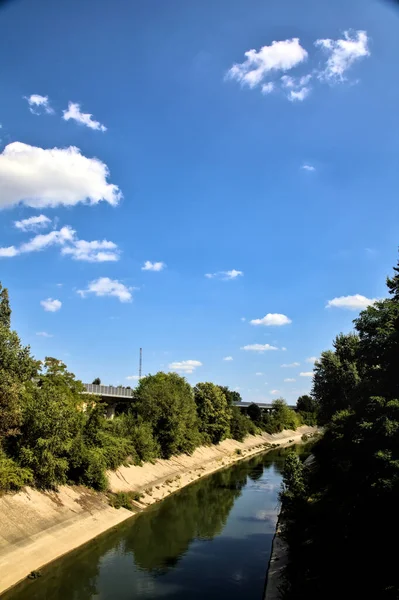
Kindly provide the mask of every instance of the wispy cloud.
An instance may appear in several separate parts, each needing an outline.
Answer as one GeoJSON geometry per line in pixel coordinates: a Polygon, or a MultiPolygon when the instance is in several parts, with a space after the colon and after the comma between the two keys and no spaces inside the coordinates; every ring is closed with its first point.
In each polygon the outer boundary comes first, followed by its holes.
{"type": "Polygon", "coordinates": [[[36,231],[40,229],[43,229],[47,227],[51,224],[51,219],[42,214],[38,216],[33,216],[29,218],[14,222],[14,226],[18,229],[25,232],[30,231],[36,231]]]}
{"type": "Polygon", "coordinates": [[[378,299],[371,299],[361,295],[356,294],[351,296],[345,296],[337,297],[333,299],[328,301],[326,308],[336,307],[351,310],[362,310],[375,303],[378,299]]]}
{"type": "Polygon", "coordinates": [[[62,302],[61,301],[57,299],[47,298],[46,300],[42,300],[40,303],[46,312],[56,312],[60,310],[62,306],[62,302]]]}
{"type": "Polygon", "coordinates": [[[312,364],[314,364],[318,359],[318,357],[314,356],[306,358],[306,362],[312,364]]]}
{"type": "Polygon", "coordinates": [[[185,374],[189,374],[193,373],[195,369],[202,366],[202,362],[195,360],[186,360],[184,361],[176,361],[169,364],[169,369],[173,371],[181,372],[185,374]]]}
{"type": "Polygon", "coordinates": [[[253,88],[261,84],[270,73],[278,71],[286,72],[307,59],[308,55],[307,51],[301,46],[298,38],[294,38],[281,41],[273,41],[271,45],[261,47],[259,51],[252,49],[244,53],[246,59],[243,63],[234,64],[227,73],[226,78],[235,80],[242,84],[253,88]]]}
{"type": "Polygon", "coordinates": [[[267,344],[252,344],[241,347],[241,350],[258,352],[262,353],[266,351],[277,350],[278,350],[278,348],[274,346],[267,344]]]}
{"type": "Polygon", "coordinates": [[[298,374],[302,377],[313,377],[314,373],[315,372],[311,371],[309,372],[301,372],[298,374]]]}
{"type": "Polygon", "coordinates": [[[277,313],[268,313],[262,318],[254,319],[249,322],[253,325],[272,326],[280,326],[290,324],[292,321],[286,315],[277,313]]]}
{"type": "Polygon", "coordinates": [[[309,172],[314,172],[316,170],[314,166],[309,164],[303,164],[301,167],[301,169],[309,172]]]}
{"type": "Polygon", "coordinates": [[[100,131],[104,132],[108,129],[104,125],[94,119],[92,114],[86,113],[81,112],[80,108],[80,104],[71,102],[68,103],[68,109],[63,111],[63,119],[67,121],[72,120],[91,129],[100,131]]]}
{"type": "Polygon", "coordinates": [[[346,73],[355,62],[364,57],[370,56],[369,46],[369,39],[366,31],[359,30],[357,31],[345,31],[342,39],[335,40],[331,39],[320,39],[316,40],[315,45],[320,48],[328,55],[328,59],[324,68],[318,74],[319,79],[330,82],[341,82],[346,80],[346,73]]]}
{"type": "Polygon", "coordinates": [[[222,359],[225,361],[233,361],[233,357],[231,356],[227,356],[222,359]]]}
{"type": "Polygon", "coordinates": [[[78,294],[82,297],[85,297],[90,294],[101,297],[104,296],[110,296],[117,297],[122,303],[131,302],[132,300],[132,288],[126,286],[118,280],[113,280],[107,277],[101,277],[88,283],[88,287],[84,290],[78,290],[78,294]]]}
{"type": "Polygon", "coordinates": [[[145,261],[144,265],[141,268],[141,270],[146,271],[153,271],[158,272],[162,270],[167,266],[164,262],[157,262],[145,261]]]}
{"type": "Polygon", "coordinates": [[[100,240],[88,241],[76,239],[72,241],[72,245],[69,245],[62,248],[61,253],[64,255],[68,255],[75,260],[90,262],[113,262],[118,261],[120,257],[120,253],[117,245],[113,242],[105,240],[99,241],[100,240]]]}
{"type": "Polygon", "coordinates": [[[294,362],[292,363],[286,364],[282,364],[281,367],[284,368],[291,368],[300,366],[300,363],[298,362],[294,362]]]}
{"type": "Polygon", "coordinates": [[[19,142],[13,142],[6,146],[0,156],[0,180],[2,184],[2,192],[0,196],[0,209],[20,204],[36,208],[46,207],[67,206],[73,206],[80,203],[96,204],[101,201],[105,201],[114,206],[118,204],[122,196],[118,186],[107,182],[109,171],[107,166],[97,158],[88,158],[82,155],[77,147],[44,149],[19,142]]]}
{"type": "Polygon", "coordinates": [[[286,378],[285,377],[284,382],[294,382],[297,380],[294,378],[286,378]]]}
{"type": "Polygon", "coordinates": [[[274,389],[270,391],[270,394],[273,395],[278,395],[280,393],[278,389],[274,389]]]}
{"type": "Polygon", "coordinates": [[[129,375],[131,376],[127,376],[126,379],[130,381],[138,381],[140,379],[138,375],[129,375]]]}
{"type": "Polygon", "coordinates": [[[262,376],[265,374],[262,372],[256,372],[255,375],[258,376],[262,376]]]}
{"type": "Polygon", "coordinates": [[[53,336],[53,335],[46,332],[44,331],[40,331],[42,332],[36,332],[36,336],[48,338],[52,338],[53,336]]]}
{"type": "Polygon", "coordinates": [[[29,109],[32,114],[39,115],[43,113],[52,114],[55,112],[50,105],[48,96],[44,96],[36,94],[33,94],[28,97],[24,96],[24,99],[28,101],[29,109]]]}
{"type": "Polygon", "coordinates": [[[119,260],[119,250],[115,243],[105,240],[100,241],[96,240],[92,241],[78,240],[76,233],[70,226],[65,226],[58,230],[54,230],[46,234],[39,234],[34,237],[28,242],[24,243],[17,247],[0,248],[0,257],[13,257],[21,254],[40,251],[44,250],[51,246],[60,246],[62,255],[69,255],[72,259],[77,260],[91,262],[100,262],[115,261],[119,260]]]}
{"type": "Polygon", "coordinates": [[[243,272],[238,270],[233,269],[229,271],[221,271],[213,273],[209,273],[205,274],[205,277],[211,279],[215,278],[217,279],[226,280],[230,280],[235,279],[240,276],[243,276],[244,274],[243,272]]]}

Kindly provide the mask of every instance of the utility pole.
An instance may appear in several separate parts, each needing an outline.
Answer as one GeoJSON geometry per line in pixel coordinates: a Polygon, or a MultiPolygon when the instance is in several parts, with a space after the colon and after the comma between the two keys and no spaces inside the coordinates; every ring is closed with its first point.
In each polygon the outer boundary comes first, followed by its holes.
{"type": "Polygon", "coordinates": [[[141,379],[142,375],[142,348],[140,348],[139,365],[139,380],[141,379]]]}

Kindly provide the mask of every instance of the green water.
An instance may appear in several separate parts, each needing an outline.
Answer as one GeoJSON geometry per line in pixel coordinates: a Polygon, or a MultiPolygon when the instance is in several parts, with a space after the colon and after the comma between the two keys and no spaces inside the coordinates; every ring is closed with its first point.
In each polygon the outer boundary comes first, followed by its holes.
{"type": "Polygon", "coordinates": [[[220,599],[261,600],[277,517],[281,472],[287,450],[276,450],[236,464],[194,483],[172,496],[42,570],[42,578],[24,582],[3,596],[1,600],[117,600],[150,599],[207,600],[220,599]]]}

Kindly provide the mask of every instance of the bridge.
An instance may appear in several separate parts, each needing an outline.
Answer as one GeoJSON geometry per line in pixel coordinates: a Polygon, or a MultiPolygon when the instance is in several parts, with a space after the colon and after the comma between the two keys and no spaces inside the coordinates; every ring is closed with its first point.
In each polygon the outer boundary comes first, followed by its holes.
{"type": "MultiPolygon", "coordinates": [[[[116,406],[121,403],[125,403],[132,399],[133,395],[133,389],[126,387],[118,386],[120,387],[90,384],[82,384],[85,386],[85,390],[84,394],[91,395],[95,395],[101,397],[104,402],[107,406],[107,418],[111,419],[114,418],[116,406]]],[[[241,409],[245,410],[252,404],[257,404],[260,409],[270,413],[273,409],[272,403],[256,402],[237,402],[233,404],[241,409]]]]}

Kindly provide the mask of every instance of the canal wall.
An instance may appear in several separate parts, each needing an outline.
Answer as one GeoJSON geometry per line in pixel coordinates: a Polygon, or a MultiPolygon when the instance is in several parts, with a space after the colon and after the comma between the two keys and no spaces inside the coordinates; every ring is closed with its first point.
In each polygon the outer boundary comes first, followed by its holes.
{"type": "MultiPolygon", "coordinates": [[[[6,494],[0,497],[0,594],[34,571],[87,542],[132,516],[132,512],[122,508],[117,510],[109,506],[106,495],[89,490],[81,486],[63,486],[56,492],[41,492],[28,487],[15,494],[6,494]]],[[[143,496],[136,504],[136,513],[197,479],[233,463],[263,451],[272,444],[286,445],[300,441],[302,434],[314,432],[314,428],[304,426],[295,431],[284,431],[279,434],[250,436],[242,443],[227,439],[217,446],[201,447],[196,449],[192,456],[181,455],[167,460],[157,460],[154,464],[146,463],[141,467],[122,467],[116,471],[108,473],[111,491],[139,491],[143,496]]]]}

